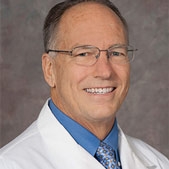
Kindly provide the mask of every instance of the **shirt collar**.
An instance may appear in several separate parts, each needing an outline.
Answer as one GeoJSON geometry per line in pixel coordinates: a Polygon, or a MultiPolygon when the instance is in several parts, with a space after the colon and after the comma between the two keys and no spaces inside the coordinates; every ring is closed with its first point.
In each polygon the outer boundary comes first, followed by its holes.
{"type": "MultiPolygon", "coordinates": [[[[80,145],[93,156],[94,156],[100,143],[100,140],[88,130],[72,119],[58,109],[55,105],[52,100],[51,101],[50,99],[48,104],[52,112],[57,119],[64,127],[74,139],[79,145],[80,145]]],[[[116,119],[113,127],[109,134],[103,141],[111,146],[117,153],[118,149],[118,131],[117,122],[116,119]]]]}
{"type": "Polygon", "coordinates": [[[112,129],[108,135],[103,141],[104,142],[111,146],[114,150],[117,150],[118,148],[118,131],[117,120],[115,119],[114,125],[112,129]]]}

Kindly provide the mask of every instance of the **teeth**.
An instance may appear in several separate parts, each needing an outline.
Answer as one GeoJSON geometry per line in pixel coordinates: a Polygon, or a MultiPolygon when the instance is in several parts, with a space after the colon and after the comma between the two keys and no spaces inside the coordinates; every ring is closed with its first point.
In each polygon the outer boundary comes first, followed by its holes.
{"type": "Polygon", "coordinates": [[[114,89],[115,88],[89,88],[85,90],[87,91],[85,92],[96,94],[104,94],[112,92],[114,89]]]}

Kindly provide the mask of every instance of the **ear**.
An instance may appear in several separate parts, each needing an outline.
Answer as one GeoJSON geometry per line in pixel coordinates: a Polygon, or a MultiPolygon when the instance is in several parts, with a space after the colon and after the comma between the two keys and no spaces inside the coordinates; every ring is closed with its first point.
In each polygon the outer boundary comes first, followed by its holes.
{"type": "Polygon", "coordinates": [[[46,81],[50,87],[55,87],[55,83],[54,68],[54,62],[53,58],[46,53],[45,52],[42,56],[42,66],[44,77],[46,81]]]}

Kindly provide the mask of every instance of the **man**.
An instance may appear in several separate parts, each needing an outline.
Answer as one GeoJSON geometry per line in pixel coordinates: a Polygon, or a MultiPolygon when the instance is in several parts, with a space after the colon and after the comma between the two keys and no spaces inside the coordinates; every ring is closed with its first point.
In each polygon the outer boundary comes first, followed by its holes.
{"type": "Polygon", "coordinates": [[[126,136],[117,124],[116,113],[121,105],[127,93],[129,86],[130,66],[129,62],[133,59],[133,55],[134,49],[129,45],[127,25],[117,8],[110,2],[106,0],[76,0],[72,1],[68,0],[57,5],[51,9],[46,19],[44,27],[44,36],[45,52],[42,57],[42,65],[45,79],[51,88],[51,99],[47,100],[37,120],[21,135],[2,149],[0,153],[0,168],[7,169],[95,169],[113,168],[118,169],[165,169],[169,168],[169,163],[168,159],[148,145],[139,140],[126,136]]]}

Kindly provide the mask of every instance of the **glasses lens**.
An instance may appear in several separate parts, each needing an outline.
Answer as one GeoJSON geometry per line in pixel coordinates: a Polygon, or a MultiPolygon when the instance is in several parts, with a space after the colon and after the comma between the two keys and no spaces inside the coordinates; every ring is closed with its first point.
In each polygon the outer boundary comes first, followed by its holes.
{"type": "Polygon", "coordinates": [[[109,57],[112,62],[113,63],[124,64],[130,62],[133,58],[133,48],[130,46],[114,46],[108,49],[108,51],[109,57]]]}
{"type": "Polygon", "coordinates": [[[96,58],[97,54],[98,56],[99,51],[96,47],[88,46],[82,46],[74,48],[72,52],[72,56],[73,56],[77,64],[81,65],[85,65],[89,66],[95,63],[97,59],[96,58]]]}

